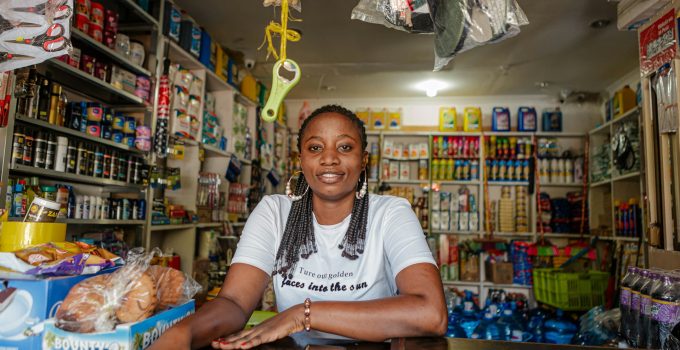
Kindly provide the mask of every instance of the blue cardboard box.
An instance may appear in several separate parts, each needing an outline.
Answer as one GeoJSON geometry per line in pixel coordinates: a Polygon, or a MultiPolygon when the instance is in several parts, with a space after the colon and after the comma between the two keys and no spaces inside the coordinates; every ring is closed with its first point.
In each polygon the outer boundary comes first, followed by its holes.
{"type": "Polygon", "coordinates": [[[56,327],[53,319],[46,321],[43,334],[42,349],[47,350],[78,349],[117,350],[129,350],[146,349],[167,330],[176,323],[194,313],[195,307],[194,301],[191,300],[182,305],[157,314],[145,320],[139,322],[119,325],[111,332],[89,333],[75,333],[62,330],[56,327]]]}
{"type": "MultiPolygon", "coordinates": [[[[0,276],[0,290],[7,288],[17,288],[8,305],[0,310],[0,349],[4,350],[13,349],[40,349],[42,338],[40,331],[44,325],[43,321],[55,316],[57,310],[72,287],[79,282],[95,275],[81,275],[79,276],[56,277],[41,279],[4,278],[0,276]]],[[[112,267],[99,273],[110,273],[116,269],[112,267]]]]}

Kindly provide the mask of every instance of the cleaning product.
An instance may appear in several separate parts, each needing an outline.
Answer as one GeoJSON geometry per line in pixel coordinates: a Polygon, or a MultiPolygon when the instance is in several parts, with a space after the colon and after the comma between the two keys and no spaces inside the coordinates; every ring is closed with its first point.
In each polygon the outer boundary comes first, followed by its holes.
{"type": "Polygon", "coordinates": [[[523,106],[518,108],[517,119],[518,131],[533,132],[537,130],[537,116],[535,108],[523,106]]]}
{"type": "Polygon", "coordinates": [[[439,110],[439,131],[456,131],[456,127],[457,113],[455,107],[441,107],[439,110]]]}
{"type": "Polygon", "coordinates": [[[510,112],[507,107],[494,107],[492,111],[492,131],[511,131],[511,123],[510,112]]]}
{"type": "Polygon", "coordinates": [[[631,89],[627,84],[623,88],[615,93],[612,100],[612,112],[613,118],[617,118],[624,114],[631,109],[636,107],[636,95],[635,91],[631,89]]]}
{"type": "Polygon", "coordinates": [[[467,107],[464,111],[464,132],[475,132],[480,131],[482,123],[482,115],[480,107],[467,107]]]}
{"type": "Polygon", "coordinates": [[[562,132],[562,113],[558,106],[554,110],[548,109],[544,110],[542,114],[542,131],[547,132],[562,132]]]}

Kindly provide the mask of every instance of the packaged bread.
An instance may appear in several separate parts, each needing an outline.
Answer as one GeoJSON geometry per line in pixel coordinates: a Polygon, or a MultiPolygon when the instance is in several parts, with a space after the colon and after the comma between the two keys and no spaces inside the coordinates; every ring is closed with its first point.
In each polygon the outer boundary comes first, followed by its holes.
{"type": "Polygon", "coordinates": [[[168,267],[153,265],[146,271],[154,280],[158,295],[158,302],[156,310],[160,311],[183,304],[189,300],[203,288],[192,278],[178,270],[168,267]]]}

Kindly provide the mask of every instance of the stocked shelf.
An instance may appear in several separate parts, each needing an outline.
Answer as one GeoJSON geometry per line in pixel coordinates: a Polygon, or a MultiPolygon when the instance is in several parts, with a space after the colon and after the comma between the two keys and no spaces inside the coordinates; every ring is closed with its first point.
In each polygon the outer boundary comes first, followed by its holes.
{"type": "Polygon", "coordinates": [[[197,224],[189,224],[167,225],[151,225],[150,231],[166,231],[179,230],[195,228],[197,227],[197,224]]]}
{"type": "Polygon", "coordinates": [[[612,119],[601,125],[593,129],[588,134],[593,135],[601,133],[605,131],[609,133],[609,127],[614,124],[618,123],[625,120],[634,115],[636,115],[640,112],[640,108],[637,107],[630,110],[619,117],[612,119]]]}
{"type": "Polygon", "coordinates": [[[632,172],[617,176],[613,178],[614,183],[615,182],[633,178],[640,177],[640,172],[638,171],[634,171],[636,172],[632,172]]]}
{"type": "Polygon", "coordinates": [[[535,235],[535,233],[531,232],[494,232],[493,234],[494,236],[505,237],[531,237],[535,235]]]}
{"type": "Polygon", "coordinates": [[[532,289],[533,287],[532,285],[512,284],[497,284],[492,282],[486,281],[482,282],[482,284],[483,288],[506,288],[513,289],[511,288],[518,289],[532,289]]]}
{"type": "Polygon", "coordinates": [[[84,72],[66,63],[56,59],[51,59],[46,61],[50,66],[56,68],[67,76],[53,75],[54,79],[61,84],[75,90],[80,93],[96,98],[113,105],[134,105],[142,107],[145,106],[145,102],[139,97],[126,91],[119,89],[108,83],[84,72]]]}
{"type": "Polygon", "coordinates": [[[129,152],[140,153],[145,153],[137,149],[129,147],[126,145],[102,138],[89,135],[85,133],[68,128],[54,125],[47,122],[36,119],[29,118],[21,115],[16,115],[16,120],[24,123],[29,124],[60,133],[80,138],[81,139],[97,143],[129,152]]]}
{"type": "Polygon", "coordinates": [[[148,76],[151,76],[151,72],[144,68],[132,62],[126,57],[115,51],[86,34],[76,28],[72,28],[71,31],[73,37],[85,43],[92,48],[98,51],[122,66],[132,71],[137,74],[148,76]]]}
{"type": "Polygon", "coordinates": [[[91,220],[79,219],[64,219],[66,220],[57,219],[57,223],[64,223],[74,225],[126,225],[130,226],[135,225],[144,225],[146,221],[142,220],[126,220],[104,219],[99,220],[95,219],[91,220]]]}
{"type": "Polygon", "coordinates": [[[588,135],[586,133],[576,132],[536,132],[533,134],[537,137],[553,137],[572,138],[584,138],[588,135]]]}
{"type": "Polygon", "coordinates": [[[199,228],[214,228],[223,226],[223,223],[219,222],[212,222],[210,223],[200,223],[196,224],[196,227],[199,228]]]}
{"type": "Polygon", "coordinates": [[[529,137],[533,136],[536,132],[532,132],[524,131],[526,132],[518,131],[507,131],[509,132],[501,131],[487,131],[483,132],[484,137],[485,136],[497,136],[518,137],[529,137]]]}
{"type": "Polygon", "coordinates": [[[524,181],[488,181],[488,185],[491,186],[528,186],[529,184],[528,182],[524,181]]]}
{"type": "Polygon", "coordinates": [[[446,280],[442,280],[443,285],[460,286],[480,287],[481,283],[482,282],[466,281],[456,281],[446,280]]]}
{"type": "Polygon", "coordinates": [[[437,183],[441,185],[480,185],[482,181],[478,180],[434,180],[433,183],[437,183]]]}
{"type": "Polygon", "coordinates": [[[600,182],[591,183],[590,186],[592,188],[603,186],[611,183],[611,179],[605,179],[607,180],[598,181],[600,182]]]}
{"type": "Polygon", "coordinates": [[[52,170],[20,165],[16,165],[9,169],[16,173],[31,175],[52,179],[60,180],[84,184],[112,186],[134,189],[140,190],[144,187],[142,185],[132,184],[120,181],[94,177],[61,172],[52,170]]]}
{"type": "Polygon", "coordinates": [[[583,186],[583,184],[581,183],[540,183],[540,187],[574,187],[578,188],[583,186]]]}
{"type": "Polygon", "coordinates": [[[126,6],[135,16],[140,18],[140,19],[154,27],[158,27],[159,25],[158,21],[151,15],[142,8],[133,0],[117,0],[126,6]]]}
{"type": "Polygon", "coordinates": [[[394,180],[383,180],[381,181],[385,183],[396,184],[409,184],[418,185],[425,184],[429,184],[429,180],[402,180],[396,179],[394,180]]]}
{"type": "Polygon", "coordinates": [[[228,158],[232,155],[228,152],[224,150],[222,150],[214,146],[203,144],[202,143],[202,147],[203,147],[205,151],[205,155],[208,157],[224,157],[228,158]]]}

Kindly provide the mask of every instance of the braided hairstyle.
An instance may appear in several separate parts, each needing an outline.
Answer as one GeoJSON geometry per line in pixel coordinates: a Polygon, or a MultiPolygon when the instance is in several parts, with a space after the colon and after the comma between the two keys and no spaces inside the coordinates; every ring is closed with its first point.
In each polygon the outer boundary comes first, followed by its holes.
{"type": "MultiPolygon", "coordinates": [[[[293,202],[277,254],[273,274],[279,273],[288,278],[292,278],[296,266],[301,257],[305,259],[317,252],[313,222],[312,191],[307,191],[308,184],[304,176],[299,176],[294,191],[294,196],[306,192],[300,200],[293,202]]],[[[364,251],[366,237],[369,199],[367,194],[361,199],[354,200],[349,227],[342,242],[338,247],[342,252],[342,256],[350,260],[356,260],[364,251]]],[[[362,152],[367,149],[367,138],[364,124],[352,111],[337,105],[326,105],[314,111],[309,117],[305,119],[300,129],[298,137],[298,151],[302,154],[302,142],[305,131],[308,125],[316,116],[327,113],[337,113],[349,119],[360,133],[362,152]]],[[[366,178],[365,167],[357,185],[358,191],[361,187],[366,178]]]]}

